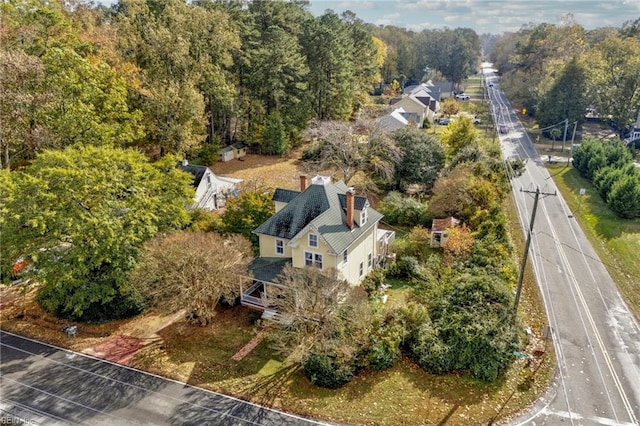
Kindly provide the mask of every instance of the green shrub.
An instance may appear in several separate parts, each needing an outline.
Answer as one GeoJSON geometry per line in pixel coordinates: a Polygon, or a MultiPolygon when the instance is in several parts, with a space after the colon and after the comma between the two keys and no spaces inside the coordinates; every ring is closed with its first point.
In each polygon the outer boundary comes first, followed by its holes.
{"type": "Polygon", "coordinates": [[[433,326],[430,321],[426,321],[411,332],[405,346],[412,359],[423,369],[434,374],[443,374],[453,371],[455,367],[455,354],[451,347],[443,342],[438,336],[438,332],[433,326]]]}
{"type": "Polygon", "coordinates": [[[367,356],[368,364],[371,369],[379,371],[392,367],[400,358],[401,354],[400,347],[400,343],[399,339],[387,338],[386,339],[374,340],[367,356]]]}
{"type": "Polygon", "coordinates": [[[433,297],[429,304],[429,311],[434,328],[445,347],[439,348],[433,337],[427,333],[423,339],[431,345],[426,345],[430,351],[425,364],[437,367],[447,366],[453,370],[464,369],[470,371],[473,376],[481,380],[494,381],[513,359],[512,355],[519,345],[518,331],[519,327],[512,308],[512,296],[506,283],[495,277],[489,276],[477,271],[473,274],[460,275],[451,286],[433,297]],[[446,347],[451,347],[452,353],[447,352],[446,347]],[[440,355],[445,362],[439,363],[440,355]]]}
{"type": "Polygon", "coordinates": [[[380,269],[376,269],[369,273],[363,280],[361,285],[366,292],[369,298],[373,299],[377,298],[380,294],[380,290],[384,284],[385,276],[384,270],[380,269]]]}
{"type": "Polygon", "coordinates": [[[79,321],[89,323],[98,323],[132,317],[142,312],[145,306],[143,298],[133,294],[126,294],[114,293],[111,299],[107,301],[105,297],[101,300],[91,301],[79,298],[83,295],[79,292],[73,291],[71,286],[65,288],[49,284],[45,284],[37,293],[36,299],[44,309],[52,313],[56,316],[62,318],[72,321],[79,321]],[[79,313],[73,309],[74,300],[82,300],[77,303],[83,303],[84,309],[79,313]]]}
{"type": "Polygon", "coordinates": [[[367,364],[371,369],[379,371],[389,368],[395,364],[401,358],[401,344],[406,335],[406,324],[402,315],[398,315],[399,312],[395,311],[388,314],[384,321],[380,326],[377,332],[371,339],[371,343],[366,358],[367,364]]]}
{"type": "Polygon", "coordinates": [[[219,137],[215,137],[214,143],[203,143],[198,150],[191,156],[190,163],[208,166],[214,163],[218,158],[221,145],[219,137]]]}
{"type": "Polygon", "coordinates": [[[636,173],[632,175],[622,176],[612,185],[608,198],[607,203],[610,209],[618,216],[622,218],[635,218],[640,217],[640,179],[636,173]]]}
{"type": "Polygon", "coordinates": [[[301,158],[303,161],[308,162],[320,161],[322,156],[323,148],[322,144],[317,142],[312,144],[303,150],[301,158]]]}
{"type": "Polygon", "coordinates": [[[356,371],[354,364],[351,360],[339,360],[337,356],[324,353],[312,352],[303,360],[303,370],[307,378],[315,385],[331,389],[336,389],[351,381],[356,371]]]}
{"type": "Polygon", "coordinates": [[[621,141],[605,141],[593,139],[588,139],[573,151],[573,165],[580,173],[585,178],[592,180],[599,169],[609,166],[622,167],[632,161],[631,155],[628,149],[623,145],[621,141]]]}
{"type": "Polygon", "coordinates": [[[379,206],[378,210],[385,216],[385,222],[397,226],[409,226],[411,227],[420,225],[424,226],[432,220],[430,215],[427,210],[427,204],[412,197],[408,197],[398,192],[392,191],[383,200],[379,206]]]}
{"type": "Polygon", "coordinates": [[[421,275],[421,268],[418,259],[412,256],[404,256],[400,258],[389,268],[388,273],[391,276],[398,278],[404,279],[408,279],[419,278],[421,275]]]}
{"type": "Polygon", "coordinates": [[[198,230],[209,232],[213,231],[217,232],[221,232],[224,226],[223,222],[219,214],[201,209],[194,209],[190,214],[191,220],[188,228],[194,231],[200,231],[198,230]]]}

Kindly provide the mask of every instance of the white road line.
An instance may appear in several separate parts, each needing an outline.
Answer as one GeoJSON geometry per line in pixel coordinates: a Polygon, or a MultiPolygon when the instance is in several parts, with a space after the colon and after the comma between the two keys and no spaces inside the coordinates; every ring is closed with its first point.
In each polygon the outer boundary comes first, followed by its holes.
{"type": "MultiPolygon", "coordinates": [[[[559,240],[545,204],[541,203],[545,212],[545,215],[554,235],[553,237],[556,242],[556,247],[561,261],[569,273],[570,282],[574,301],[578,308],[578,302],[576,299],[576,293],[580,303],[584,308],[587,319],[593,331],[606,363],[611,373],[616,387],[621,397],[626,410],[633,421],[637,422],[633,409],[629,401],[608,353],[583,294],[572,271],[569,261],[563,246],[557,243],[559,240]]],[[[534,179],[533,172],[527,167],[527,174],[531,181],[535,183],[538,179],[534,179]]],[[[612,402],[608,388],[605,384],[605,388],[611,406],[615,416],[615,409],[612,402]]],[[[524,217],[521,213],[521,223],[525,232],[528,228],[524,222],[524,217]]],[[[592,269],[584,257],[589,272],[595,282],[592,269]]],[[[597,362],[597,367],[604,385],[604,377],[599,364],[597,362]]],[[[581,318],[585,332],[587,328],[579,308],[578,312],[581,318]]],[[[544,174],[536,166],[535,171],[540,175],[540,178],[544,178],[544,174]]],[[[564,201],[560,196],[561,206],[566,213],[564,201]]],[[[570,228],[576,242],[577,236],[573,227],[570,228]]],[[[527,153],[519,138],[519,144],[525,154],[527,153]]],[[[590,345],[593,356],[596,358],[593,345],[590,345]]],[[[540,277],[536,270],[536,276],[541,284],[540,277]]],[[[561,351],[559,353],[559,361],[562,361],[561,351]]],[[[589,332],[585,333],[590,342],[589,332]]],[[[524,211],[528,211],[524,202],[524,211]]],[[[534,244],[538,249],[539,254],[539,244],[534,244]]],[[[528,139],[526,132],[522,135],[528,139]]],[[[537,263],[534,263],[534,271],[536,269],[537,263]]],[[[513,193],[515,193],[515,189],[512,184],[513,193]]],[[[522,211],[518,205],[518,211],[522,211]]]]}
{"type": "Polygon", "coordinates": [[[597,423],[602,425],[613,426],[637,426],[637,423],[622,423],[616,420],[595,416],[587,417],[574,413],[567,412],[563,411],[556,411],[548,409],[543,409],[542,414],[549,416],[554,416],[568,419],[583,420],[589,420],[597,423]]]}
{"type": "MultiPolygon", "coordinates": [[[[606,348],[599,332],[588,308],[586,308],[588,315],[598,339],[600,345],[606,358],[607,363],[614,379],[615,384],[619,391],[626,409],[631,419],[635,424],[639,424],[638,419],[634,412],[633,407],[628,398],[618,375],[613,366],[613,363],[606,348]]],[[[584,252],[580,250],[581,255],[593,282],[596,286],[605,307],[609,311],[608,307],[602,298],[593,270],[584,252]]],[[[579,247],[578,237],[573,227],[570,227],[576,246],[579,247]]],[[[564,212],[566,213],[568,210],[566,203],[562,197],[559,198],[564,212]]],[[[628,308],[624,305],[632,319],[632,323],[638,328],[638,324],[628,310],[628,308]]],[[[582,291],[576,283],[581,298],[587,307],[582,291]]],[[[622,301],[618,291],[617,296],[622,301]]]]}
{"type": "MultiPolygon", "coordinates": [[[[557,317],[554,306],[551,302],[550,287],[545,268],[539,262],[539,258],[534,254],[541,253],[539,242],[536,233],[532,234],[531,261],[538,285],[539,289],[543,294],[544,305],[548,320],[553,334],[556,335],[552,339],[560,371],[558,375],[560,379],[560,384],[567,409],[571,410],[571,405],[568,398],[569,394],[565,380],[565,376],[568,369],[566,358],[558,336],[557,317]]],[[[527,204],[527,194],[516,189],[512,183],[512,191],[519,214],[521,226],[524,234],[526,237],[530,225],[526,221],[530,216],[527,204]],[[518,197],[520,197],[521,202],[518,202],[518,197]]],[[[525,170],[528,178],[532,183],[536,182],[536,178],[532,175],[534,174],[528,166],[525,170]]],[[[527,154],[520,142],[519,144],[525,155],[527,154]]],[[[530,419],[521,424],[529,423],[530,419]]],[[[533,418],[539,415],[535,414],[533,418]]]]}
{"type": "MultiPolygon", "coordinates": [[[[609,405],[618,421],[617,413],[612,400],[610,391],[605,381],[603,372],[596,353],[596,349],[588,330],[591,330],[601,350],[602,355],[612,374],[616,374],[607,351],[602,340],[592,316],[590,310],[578,283],[574,272],[563,245],[561,244],[553,222],[548,212],[546,205],[542,206],[559,257],[567,277],[567,281],[576,306],[585,335],[587,339],[589,348],[606,394],[609,405]],[[590,327],[585,323],[585,315],[590,327]]],[[[616,380],[617,376],[613,379],[619,391],[621,391],[625,399],[624,391],[619,387],[616,380]]]]}

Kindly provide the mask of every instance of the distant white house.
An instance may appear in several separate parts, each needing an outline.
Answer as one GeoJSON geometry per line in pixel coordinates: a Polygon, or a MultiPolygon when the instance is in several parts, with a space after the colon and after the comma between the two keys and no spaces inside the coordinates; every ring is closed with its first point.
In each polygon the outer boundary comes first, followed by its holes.
{"type": "Polygon", "coordinates": [[[219,160],[222,162],[227,162],[234,159],[242,159],[246,154],[246,146],[242,144],[234,144],[221,148],[219,152],[219,160]]]}
{"type": "Polygon", "coordinates": [[[193,184],[195,191],[194,202],[188,207],[191,209],[215,210],[225,206],[227,199],[238,194],[237,184],[242,183],[242,179],[218,176],[213,173],[208,167],[189,164],[186,159],[178,164],[178,168],[193,175],[193,184]]]}
{"type": "Polygon", "coordinates": [[[383,128],[391,131],[406,127],[409,123],[408,119],[402,115],[405,113],[404,108],[399,108],[386,115],[381,117],[377,120],[377,124],[383,128]]]}

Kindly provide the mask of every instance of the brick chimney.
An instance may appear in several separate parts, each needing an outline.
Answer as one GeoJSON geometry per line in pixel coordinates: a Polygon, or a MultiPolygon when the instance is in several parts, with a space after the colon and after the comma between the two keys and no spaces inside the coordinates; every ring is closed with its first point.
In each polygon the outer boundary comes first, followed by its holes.
{"type": "Polygon", "coordinates": [[[354,227],[354,214],[355,194],[355,190],[350,187],[346,193],[346,219],[347,225],[351,231],[354,227]]]}
{"type": "Polygon", "coordinates": [[[307,186],[307,176],[305,175],[300,175],[300,191],[302,192],[306,190],[307,186]]]}

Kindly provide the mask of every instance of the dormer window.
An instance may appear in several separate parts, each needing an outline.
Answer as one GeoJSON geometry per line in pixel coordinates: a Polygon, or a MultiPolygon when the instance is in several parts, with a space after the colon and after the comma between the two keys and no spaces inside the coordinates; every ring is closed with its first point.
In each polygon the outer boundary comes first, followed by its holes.
{"type": "Polygon", "coordinates": [[[368,212],[366,207],[364,207],[360,214],[360,226],[362,226],[366,224],[368,217],[368,212]]]}
{"type": "Polygon", "coordinates": [[[317,248],[318,246],[318,236],[315,234],[309,234],[308,239],[308,243],[309,247],[312,247],[317,248]]]}

